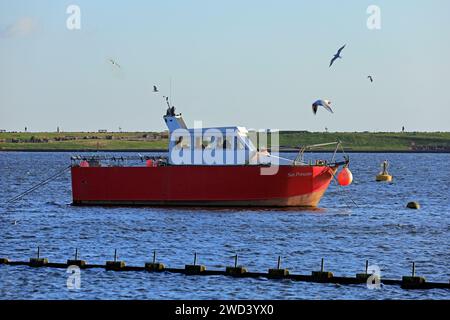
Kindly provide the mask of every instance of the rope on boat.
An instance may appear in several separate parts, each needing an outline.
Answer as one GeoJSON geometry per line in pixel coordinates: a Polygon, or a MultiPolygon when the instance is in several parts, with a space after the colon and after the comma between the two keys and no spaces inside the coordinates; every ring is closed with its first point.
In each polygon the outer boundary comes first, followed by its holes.
{"type": "Polygon", "coordinates": [[[69,169],[71,168],[71,165],[64,167],[64,168],[53,175],[35,185],[27,190],[5,202],[8,203],[14,202],[18,200],[28,194],[34,191],[40,187],[54,180],[63,174],[69,169]]]}

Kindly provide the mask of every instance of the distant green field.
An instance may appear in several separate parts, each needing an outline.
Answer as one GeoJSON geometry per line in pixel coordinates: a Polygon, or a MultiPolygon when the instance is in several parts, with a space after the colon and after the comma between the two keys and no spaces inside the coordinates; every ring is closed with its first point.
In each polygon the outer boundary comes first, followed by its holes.
{"type": "Polygon", "coordinates": [[[292,146],[318,144],[333,141],[341,141],[346,149],[357,151],[404,151],[411,150],[413,146],[419,149],[440,149],[445,148],[450,149],[450,132],[415,132],[395,133],[375,132],[377,133],[363,132],[342,132],[330,133],[308,132],[280,132],[280,146],[292,146]]]}
{"type": "Polygon", "coordinates": [[[127,149],[136,150],[143,149],[147,150],[152,149],[167,149],[167,138],[160,138],[156,140],[147,139],[142,136],[147,135],[152,135],[157,133],[134,132],[112,133],[82,132],[76,132],[54,133],[44,132],[0,133],[0,150],[108,150],[123,150],[127,149]]]}
{"type": "MultiPolygon", "coordinates": [[[[41,132],[13,133],[0,133],[0,150],[121,150],[144,150],[167,149],[168,141],[167,137],[162,137],[160,133],[146,132],[105,133],[87,132],[71,132],[57,133],[41,132]]],[[[280,131],[280,147],[293,148],[303,145],[310,145],[341,140],[345,149],[355,151],[406,151],[414,149],[425,151],[444,150],[450,151],[450,132],[410,132],[400,133],[342,132],[330,133],[316,132],[280,131]]]]}

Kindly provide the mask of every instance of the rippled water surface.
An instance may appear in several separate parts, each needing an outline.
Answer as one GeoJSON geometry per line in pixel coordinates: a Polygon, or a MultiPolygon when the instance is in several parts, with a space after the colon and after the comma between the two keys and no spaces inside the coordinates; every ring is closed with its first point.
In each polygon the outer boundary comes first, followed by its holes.
{"type": "MultiPolygon", "coordinates": [[[[431,281],[448,282],[450,278],[450,154],[350,154],[354,183],[346,188],[331,185],[321,202],[319,210],[279,209],[233,209],[98,207],[71,207],[70,172],[14,203],[6,205],[6,201],[69,164],[69,153],[39,153],[1,152],[0,157],[0,257],[7,257],[13,260],[26,260],[35,255],[36,247],[41,246],[41,254],[53,262],[62,262],[73,256],[75,247],[80,249],[81,258],[92,263],[102,263],[113,258],[114,249],[118,249],[119,257],[130,265],[141,265],[150,260],[154,249],[158,251],[158,259],[167,266],[183,268],[185,264],[192,263],[194,250],[198,253],[198,261],[210,269],[221,269],[233,264],[233,255],[239,254],[239,262],[250,270],[263,272],[276,265],[277,256],[282,255],[282,264],[293,273],[307,274],[320,268],[320,259],[325,257],[325,269],[333,271],[335,275],[350,276],[363,271],[366,259],[380,267],[382,277],[398,279],[410,273],[412,260],[416,262],[416,272],[431,281]],[[389,159],[394,180],[393,184],[377,183],[373,180],[383,159],[389,159]],[[423,206],[419,211],[405,208],[406,203],[415,200],[423,206]]],[[[192,277],[175,274],[155,274],[140,272],[108,272],[102,269],[82,270],[80,290],[67,290],[67,270],[46,268],[34,269],[23,266],[0,266],[0,299],[7,299],[402,299],[450,299],[449,290],[423,290],[405,291],[396,286],[384,286],[378,290],[370,290],[362,285],[345,286],[259,279],[235,279],[222,276],[192,277]]],[[[317,154],[313,157],[331,157],[317,154]]]]}

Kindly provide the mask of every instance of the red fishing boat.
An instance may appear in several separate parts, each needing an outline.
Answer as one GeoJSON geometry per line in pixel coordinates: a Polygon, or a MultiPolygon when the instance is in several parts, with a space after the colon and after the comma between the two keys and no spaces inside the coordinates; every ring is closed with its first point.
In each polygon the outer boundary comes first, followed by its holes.
{"type": "Polygon", "coordinates": [[[339,142],[329,143],[337,145],[332,161],[318,160],[306,163],[303,157],[304,151],[313,146],[301,147],[295,160],[286,159],[275,154],[273,139],[271,151],[257,149],[251,139],[251,133],[242,127],[187,128],[181,114],[175,114],[174,109],[168,109],[167,114],[163,117],[169,129],[169,151],[167,156],[161,157],[136,156],[132,157],[102,157],[98,156],[86,157],[72,157],[72,165],[71,169],[73,205],[142,205],[195,206],[272,206],[279,207],[288,206],[311,207],[317,206],[340,166],[344,167],[338,179],[342,185],[351,183],[351,174],[347,167],[349,162],[347,158],[340,162],[334,161],[339,142]]]}

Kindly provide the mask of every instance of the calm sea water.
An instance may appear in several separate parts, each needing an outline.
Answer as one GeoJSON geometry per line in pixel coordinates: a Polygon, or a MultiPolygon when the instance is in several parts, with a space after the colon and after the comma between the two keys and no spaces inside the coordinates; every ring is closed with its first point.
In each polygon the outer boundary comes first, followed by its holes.
{"type": "MultiPolygon", "coordinates": [[[[62,262],[72,257],[75,248],[79,248],[81,258],[93,263],[102,263],[113,258],[114,248],[128,265],[141,265],[151,260],[153,249],[157,250],[159,260],[167,266],[184,268],[184,264],[193,263],[193,251],[198,252],[198,262],[210,269],[221,269],[233,264],[233,255],[239,254],[239,262],[252,271],[265,272],[268,268],[275,267],[278,255],[282,256],[282,265],[294,273],[308,274],[320,268],[321,257],[325,258],[325,268],[336,275],[351,276],[364,270],[365,260],[380,267],[382,277],[398,279],[410,273],[412,260],[416,262],[416,272],[431,281],[447,282],[450,278],[450,154],[351,154],[351,169],[354,175],[354,183],[346,188],[331,185],[320,204],[320,210],[163,208],[135,208],[71,207],[70,173],[68,173],[13,204],[5,205],[5,200],[11,198],[69,164],[69,153],[1,153],[0,159],[0,256],[16,260],[26,260],[35,255],[37,246],[41,246],[41,255],[54,262],[62,262]],[[376,183],[374,179],[384,159],[389,159],[394,180],[392,184],[376,183]],[[423,207],[419,210],[405,209],[406,203],[415,200],[423,207]]],[[[81,274],[81,290],[68,290],[66,284],[68,274],[62,269],[0,266],[0,299],[7,299],[450,299],[450,290],[424,290],[406,291],[396,286],[386,286],[373,291],[362,285],[345,286],[259,279],[235,279],[222,276],[197,277],[172,274],[155,274],[140,272],[108,272],[102,269],[83,270],[81,274]]],[[[316,154],[316,158],[330,158],[329,154],[324,155],[316,154]]]]}

